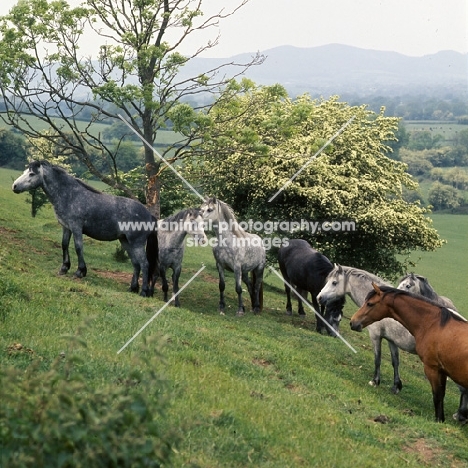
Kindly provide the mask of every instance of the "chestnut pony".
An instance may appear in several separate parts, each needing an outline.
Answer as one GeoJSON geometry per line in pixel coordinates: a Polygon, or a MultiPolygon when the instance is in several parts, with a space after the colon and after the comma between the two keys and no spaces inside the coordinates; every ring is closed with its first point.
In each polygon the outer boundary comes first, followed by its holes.
{"type": "MultiPolygon", "coordinates": [[[[415,339],[417,353],[424,365],[424,371],[431,385],[432,390],[436,421],[441,422],[445,421],[444,408],[444,400],[447,377],[451,378],[454,382],[463,387],[468,387],[468,322],[461,316],[454,313],[450,310],[420,296],[396,288],[373,285],[373,289],[368,295],[365,302],[351,318],[351,330],[359,331],[378,320],[388,317],[395,319],[408,329],[415,339]]],[[[468,416],[466,408],[460,416],[466,420],[468,416]]]]}

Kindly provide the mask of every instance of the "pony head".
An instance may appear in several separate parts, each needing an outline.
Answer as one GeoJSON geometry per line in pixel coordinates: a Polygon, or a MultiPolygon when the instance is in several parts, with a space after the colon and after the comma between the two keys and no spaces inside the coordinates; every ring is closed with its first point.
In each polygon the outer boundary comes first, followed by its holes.
{"type": "Polygon", "coordinates": [[[365,302],[351,318],[350,323],[351,330],[360,331],[367,326],[388,316],[388,306],[381,300],[384,298],[385,292],[380,289],[378,285],[373,282],[372,284],[373,290],[370,291],[366,298],[365,302]]]}
{"type": "Polygon", "coordinates": [[[324,304],[331,300],[343,297],[346,295],[346,278],[342,266],[338,264],[334,264],[334,267],[327,277],[326,283],[318,295],[317,299],[319,303],[324,304]]]}
{"type": "Polygon", "coordinates": [[[204,203],[200,206],[199,211],[203,219],[215,219],[217,215],[216,213],[218,206],[218,200],[214,197],[210,197],[205,199],[204,203]]]}
{"type": "Polygon", "coordinates": [[[21,193],[30,190],[35,189],[43,185],[43,165],[46,163],[39,161],[32,161],[22,175],[15,180],[12,185],[12,190],[16,193],[21,193]]]}

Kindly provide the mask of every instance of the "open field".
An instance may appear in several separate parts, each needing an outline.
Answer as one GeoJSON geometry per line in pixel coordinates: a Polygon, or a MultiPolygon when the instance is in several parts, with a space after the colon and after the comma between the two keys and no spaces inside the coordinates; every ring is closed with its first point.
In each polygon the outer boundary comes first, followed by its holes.
{"type": "MultiPolygon", "coordinates": [[[[83,358],[80,370],[97,392],[106,384],[118,381],[141,351],[143,337],[160,336],[165,344],[163,351],[165,358],[158,370],[169,380],[172,403],[165,424],[176,427],[183,439],[172,459],[175,467],[370,467],[380,466],[391,467],[468,467],[467,437],[468,426],[460,426],[450,417],[458,405],[458,389],[449,381],[445,402],[447,422],[443,424],[433,422],[432,396],[417,356],[401,353],[401,374],[404,387],[399,395],[390,394],[393,373],[385,343],[381,387],[373,388],[368,385],[373,369],[373,357],[368,334],[350,332],[348,321],[356,307],[348,300],[341,328],[342,336],[357,350],[356,355],[339,340],[315,333],[315,319],[310,312],[305,320],[284,315],[285,298],[280,280],[270,273],[265,280],[265,310],[258,316],[235,317],[236,298],[232,276],[228,276],[226,289],[227,315],[217,314],[218,287],[217,274],[211,252],[206,248],[188,248],[180,284],[185,284],[202,265],[206,267],[181,295],[182,308],[167,307],[120,355],[116,353],[163,305],[159,288],[155,298],[147,299],[126,292],[132,273],[130,263],[118,263],[112,258],[117,244],[85,239],[85,256],[88,266],[88,276],[80,280],[56,275],[61,262],[61,230],[50,208],[42,210],[36,218],[30,218],[25,194],[15,195],[11,190],[11,181],[20,174],[16,171],[0,170],[0,356],[0,366],[24,367],[35,358],[40,358],[45,366],[66,349],[63,335],[73,335],[85,321],[90,320],[81,335],[88,345],[79,351],[83,358]],[[11,352],[13,343],[21,343],[28,353],[11,352]]],[[[433,217],[435,226],[449,242],[436,252],[423,253],[416,272],[427,276],[438,292],[451,298],[464,316],[468,316],[466,303],[468,254],[466,246],[467,216],[437,215],[433,217]]],[[[76,258],[71,248],[72,270],[76,265],[76,258]]]]}
{"type": "Polygon", "coordinates": [[[423,131],[430,131],[433,137],[438,134],[444,137],[446,144],[451,144],[454,138],[459,131],[466,130],[468,129],[467,125],[458,124],[457,122],[443,121],[404,121],[404,124],[408,132],[423,131]]]}
{"type": "MultiPolygon", "coordinates": [[[[156,147],[163,147],[178,142],[180,138],[178,134],[169,130],[162,130],[158,132],[155,144],[156,147]]],[[[103,132],[110,127],[113,122],[110,118],[108,123],[93,123],[91,127],[87,130],[93,135],[102,135],[103,132]]],[[[36,117],[30,116],[25,117],[32,129],[39,131],[42,130],[47,130],[49,127],[41,120],[36,117]]],[[[89,125],[89,120],[84,121],[77,121],[77,128],[81,131],[85,131],[89,125]]],[[[12,127],[7,126],[4,122],[0,120],[0,129],[11,129],[12,127]]],[[[136,143],[140,147],[142,143],[136,142],[136,143]]],[[[60,123],[60,118],[56,120],[60,123]]]]}

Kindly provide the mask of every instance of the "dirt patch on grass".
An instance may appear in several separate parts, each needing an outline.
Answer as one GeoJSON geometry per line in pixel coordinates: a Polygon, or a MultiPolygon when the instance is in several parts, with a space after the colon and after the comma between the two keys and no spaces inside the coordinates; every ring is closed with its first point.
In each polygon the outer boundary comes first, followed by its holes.
{"type": "Polygon", "coordinates": [[[219,280],[219,278],[205,273],[202,273],[200,276],[203,280],[209,283],[213,283],[218,284],[219,280]]]}
{"type": "Polygon", "coordinates": [[[132,273],[126,272],[115,271],[103,270],[93,268],[92,271],[99,276],[100,276],[107,279],[111,279],[119,283],[125,284],[129,284],[132,278],[132,273]]]}
{"type": "Polygon", "coordinates": [[[273,364],[269,361],[265,359],[260,358],[256,358],[252,360],[253,364],[258,365],[262,367],[267,367],[273,364]]]}
{"type": "Polygon", "coordinates": [[[416,440],[410,445],[406,446],[403,451],[410,454],[416,454],[422,465],[427,466],[437,466],[441,459],[444,459],[444,462],[449,462],[452,468],[467,466],[454,459],[452,455],[448,454],[441,448],[433,445],[428,440],[421,438],[416,440]]]}
{"type": "Polygon", "coordinates": [[[417,455],[421,462],[427,465],[432,465],[436,459],[440,456],[441,451],[439,448],[435,448],[428,444],[428,442],[424,439],[418,439],[413,442],[411,446],[404,447],[404,451],[408,453],[417,454],[417,455]]]}

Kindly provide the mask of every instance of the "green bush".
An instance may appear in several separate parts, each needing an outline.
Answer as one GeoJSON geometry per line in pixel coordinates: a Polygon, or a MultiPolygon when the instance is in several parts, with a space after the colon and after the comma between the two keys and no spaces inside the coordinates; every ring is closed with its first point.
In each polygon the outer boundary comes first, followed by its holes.
{"type": "MultiPolygon", "coordinates": [[[[82,371],[83,366],[75,351],[69,355],[64,353],[48,366],[38,359],[34,360],[25,371],[12,367],[0,369],[0,466],[17,467],[153,467],[166,466],[174,452],[178,439],[175,430],[167,429],[164,415],[168,402],[168,396],[164,390],[168,386],[154,371],[160,364],[160,357],[140,358],[132,367],[133,371],[96,390],[92,387],[82,371]]],[[[156,355],[155,351],[148,348],[139,355],[156,355]]],[[[12,349],[21,351],[21,344],[12,349]]]]}

